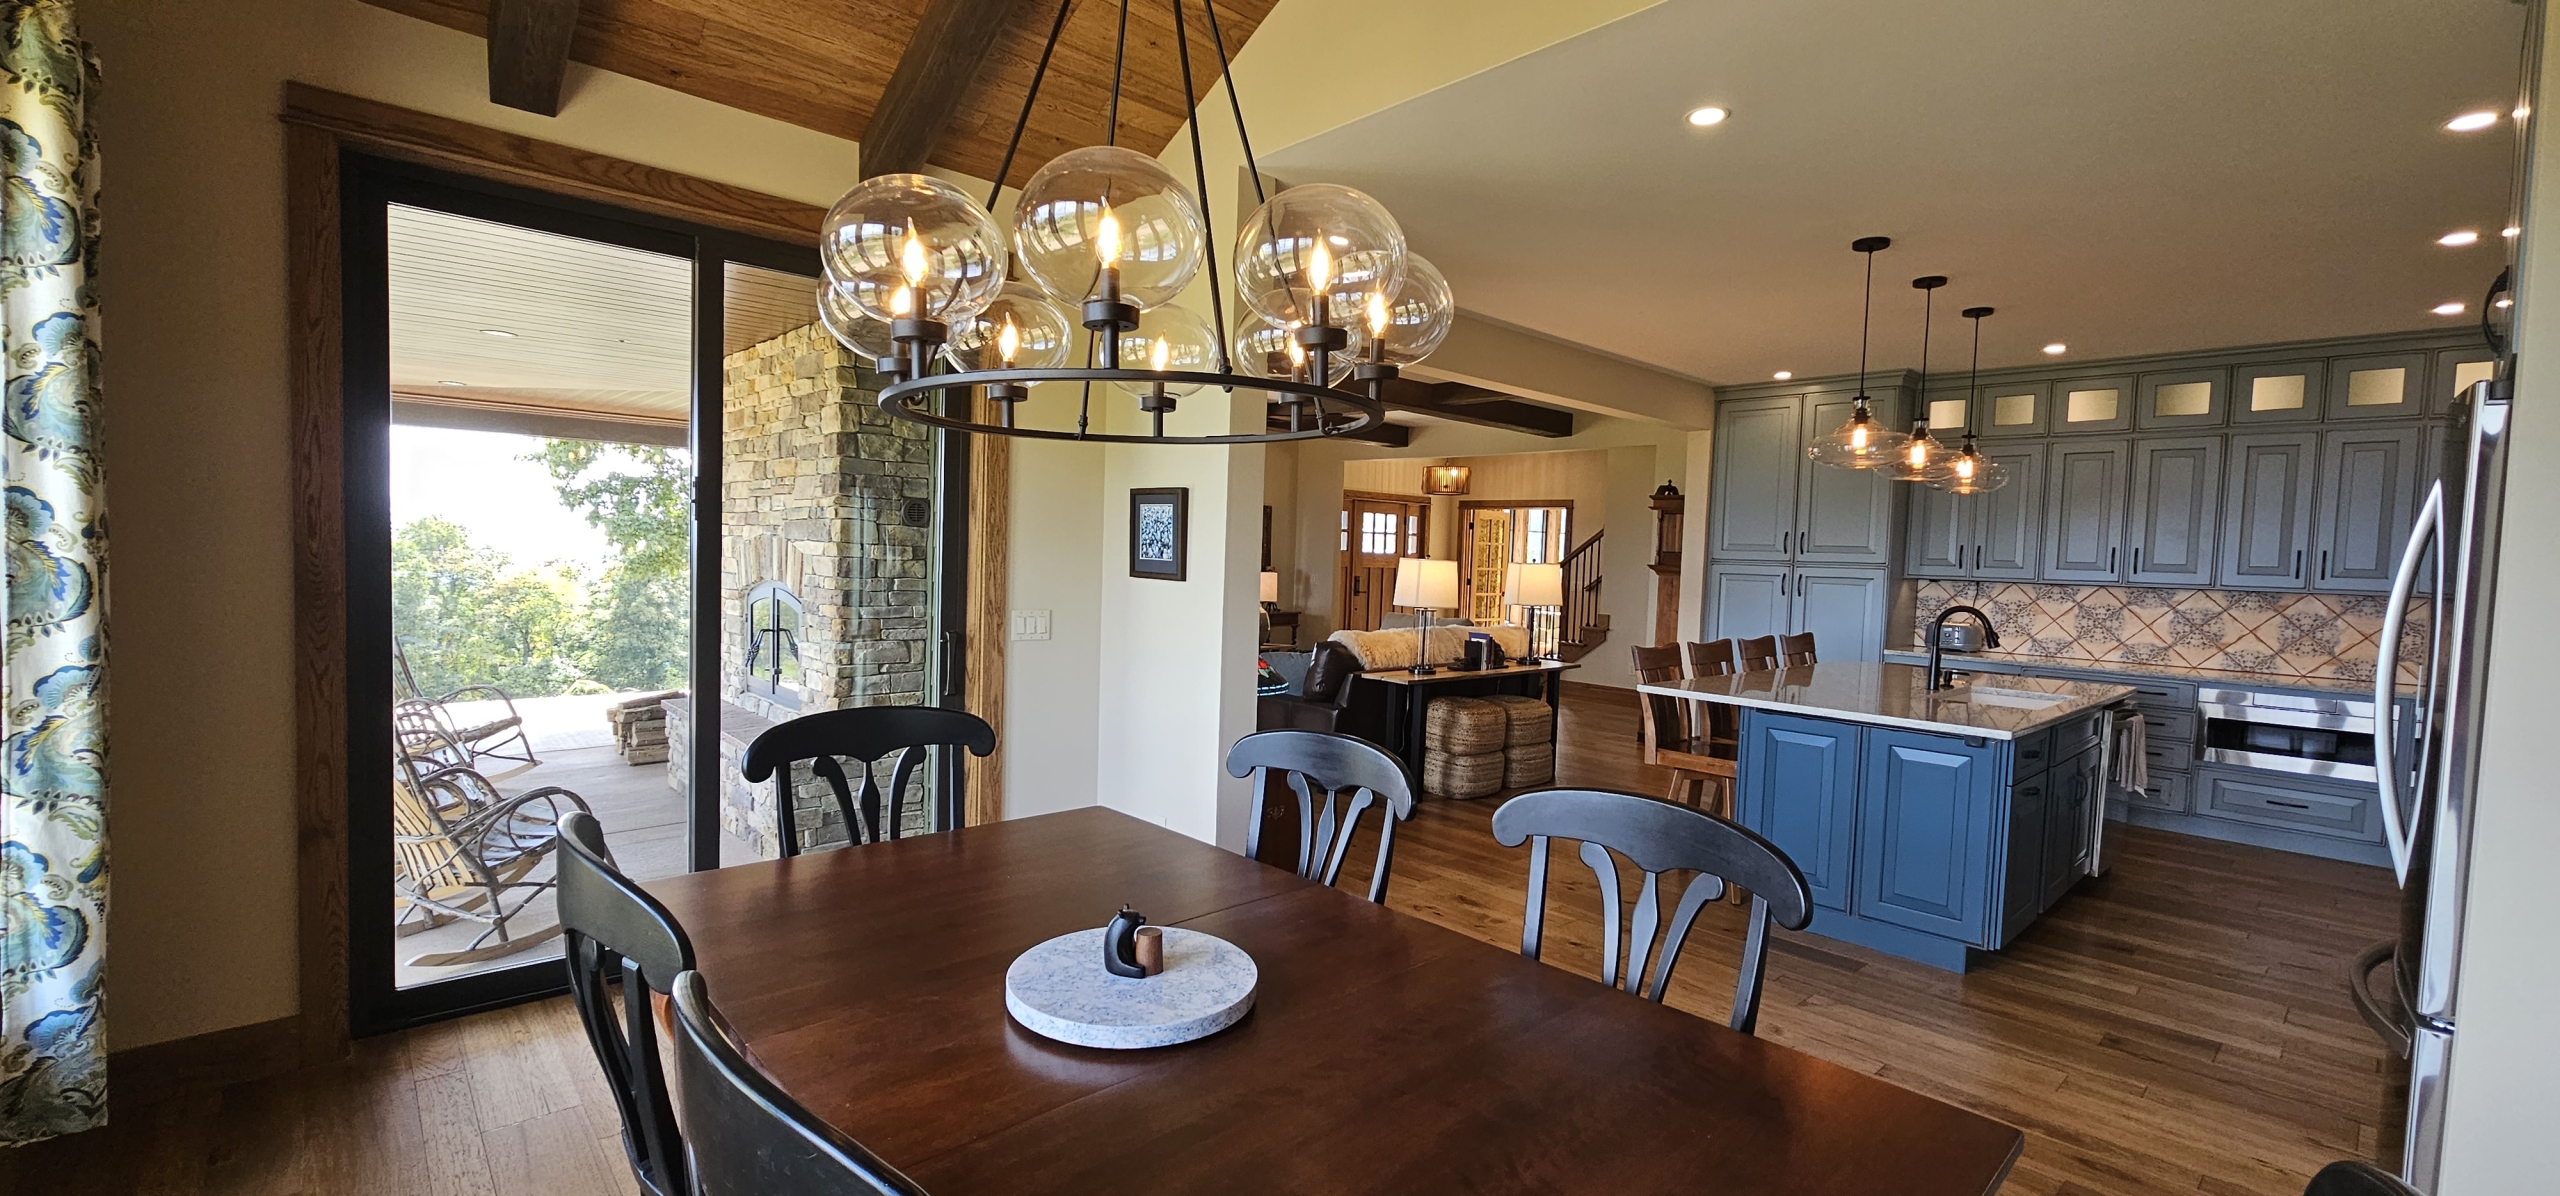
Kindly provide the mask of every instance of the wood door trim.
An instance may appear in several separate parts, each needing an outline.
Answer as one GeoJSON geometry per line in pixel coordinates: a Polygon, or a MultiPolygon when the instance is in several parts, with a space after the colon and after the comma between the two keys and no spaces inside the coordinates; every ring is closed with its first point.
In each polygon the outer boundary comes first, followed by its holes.
{"type": "Polygon", "coordinates": [[[1559,508],[1570,510],[1574,507],[1573,501],[1568,499],[1522,499],[1518,500],[1460,500],[1459,509],[1462,513],[1483,509],[1506,509],[1559,508]]]}

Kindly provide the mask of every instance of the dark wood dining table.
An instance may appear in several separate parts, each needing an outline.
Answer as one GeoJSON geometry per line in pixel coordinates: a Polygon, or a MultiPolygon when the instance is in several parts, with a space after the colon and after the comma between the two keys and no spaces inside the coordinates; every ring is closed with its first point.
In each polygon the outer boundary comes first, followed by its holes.
{"type": "Polygon", "coordinates": [[[1092,808],[647,882],[689,930],[710,995],[759,1063],[786,1091],[940,1196],[979,1193],[1892,1193],[1896,1196],[1974,1196],[1997,1189],[2023,1145],[2019,1131],[1951,1105],[1506,951],[1109,809],[1092,808]],[[1127,1052],[1072,1047],[1033,1035],[1006,1014],[1002,977],[1019,953],[1056,935],[1103,924],[1124,901],[1159,923],[1214,933],[1245,949],[1260,968],[1257,1006],[1234,1027],[1186,1046],[1127,1052]]]}

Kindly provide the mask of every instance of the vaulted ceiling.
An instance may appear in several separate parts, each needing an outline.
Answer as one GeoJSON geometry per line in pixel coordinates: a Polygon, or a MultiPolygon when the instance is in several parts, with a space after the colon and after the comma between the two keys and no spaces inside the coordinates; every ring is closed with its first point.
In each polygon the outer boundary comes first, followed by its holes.
{"type": "MultiPolygon", "coordinates": [[[[924,162],[980,178],[994,177],[1062,0],[496,0],[523,9],[575,10],[575,29],[567,48],[569,59],[822,132],[864,142],[865,172],[889,130],[874,125],[898,123],[900,156],[920,147],[924,162]],[[947,63],[956,44],[971,51],[983,37],[986,49],[958,56],[981,65],[964,87],[952,87],[947,63]],[[892,86],[902,61],[914,54],[907,78],[892,86]]],[[[1104,0],[1063,0],[1070,6],[1063,34],[1006,182],[1017,186],[1055,154],[1105,140],[1123,6],[1104,0]]],[[[1119,143],[1153,154],[1163,151],[1186,118],[1171,0],[1132,0],[1128,5],[1119,143]]],[[[493,0],[367,0],[375,5],[486,38],[493,0]]],[[[1221,72],[1200,0],[1184,0],[1196,96],[1205,96],[1221,72]]],[[[1216,0],[1219,32],[1232,59],[1277,0],[1216,0]]]]}

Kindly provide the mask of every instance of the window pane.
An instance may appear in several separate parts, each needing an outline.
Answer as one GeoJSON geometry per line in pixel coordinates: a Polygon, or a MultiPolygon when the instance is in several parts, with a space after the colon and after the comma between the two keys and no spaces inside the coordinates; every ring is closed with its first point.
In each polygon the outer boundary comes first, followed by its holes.
{"type": "Polygon", "coordinates": [[[2069,391],[2067,398],[2065,419],[2067,423],[2102,422],[2116,418],[2119,405],[2119,391],[2112,388],[2069,391]]]}
{"type": "Polygon", "coordinates": [[[2406,369],[2396,368],[2352,371],[2348,377],[2348,406],[2388,406],[2401,404],[2405,393],[2406,369]]]}
{"type": "Polygon", "coordinates": [[[2202,416],[2210,414],[2212,383],[2199,382],[2163,385],[2155,393],[2155,416],[2202,416]]]}
{"type": "Polygon", "coordinates": [[[1943,399],[1930,402],[1928,409],[1928,422],[1933,430],[1957,429],[1967,426],[1967,401],[1963,399],[1943,399]]]}
{"type": "Polygon", "coordinates": [[[2294,374],[2257,377],[2252,381],[2250,407],[2253,411],[2298,410],[2305,406],[2305,375],[2294,374]]]}
{"type": "Polygon", "coordinates": [[[1994,408],[1993,423],[1998,426],[2021,426],[2034,424],[2037,418],[2036,405],[2038,396],[2032,393],[1998,396],[1993,400],[1994,408]]]}

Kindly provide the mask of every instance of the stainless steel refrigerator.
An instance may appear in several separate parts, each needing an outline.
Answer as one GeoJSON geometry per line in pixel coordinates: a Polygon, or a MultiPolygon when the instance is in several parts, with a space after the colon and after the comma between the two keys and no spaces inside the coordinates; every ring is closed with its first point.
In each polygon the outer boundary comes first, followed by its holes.
{"type": "Polygon", "coordinates": [[[2350,984],[2360,1013],[2408,1063],[2405,1103],[2398,1125],[2384,1125],[2385,1160],[2420,1192],[2433,1192],[2440,1169],[2447,1069],[2459,1018],[2457,983],[2480,735],[2511,401],[2508,367],[2498,380],[2477,382],[2458,405],[2440,480],[2426,494],[2386,608],[2375,682],[2376,710],[2398,710],[2396,733],[2376,736],[2381,812],[2402,896],[2399,934],[2367,951],[2353,967],[2350,984]],[[2408,661],[2417,673],[2414,701],[2395,684],[2396,663],[2408,661]],[[2423,628],[2406,618],[2414,604],[2425,615],[2423,628]]]}

